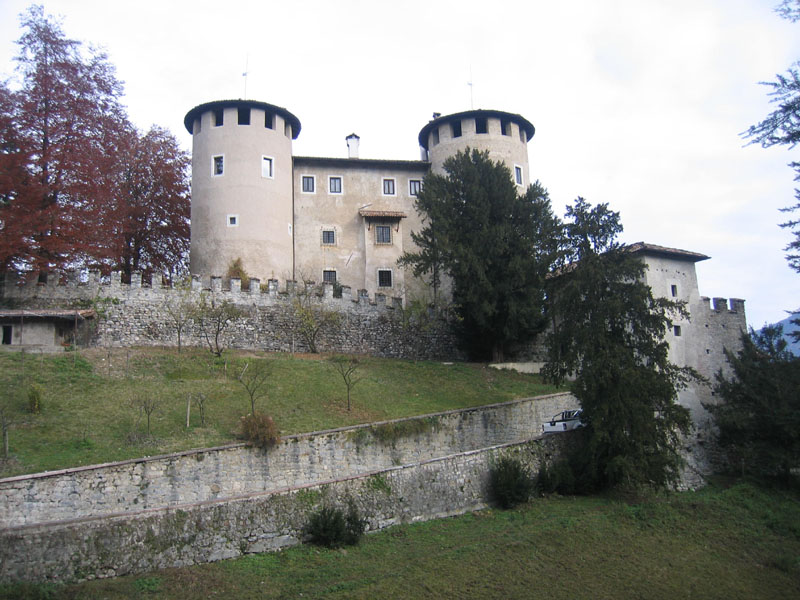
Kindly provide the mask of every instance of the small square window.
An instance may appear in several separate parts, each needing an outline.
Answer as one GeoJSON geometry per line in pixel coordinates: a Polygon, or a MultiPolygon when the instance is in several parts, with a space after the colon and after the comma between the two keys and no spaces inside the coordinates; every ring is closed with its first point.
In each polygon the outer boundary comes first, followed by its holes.
{"type": "Polygon", "coordinates": [[[678,293],[678,286],[676,285],[671,285],[671,293],[672,297],[677,297],[678,293]]]}
{"type": "Polygon", "coordinates": [[[515,183],[518,185],[523,185],[523,172],[521,167],[519,166],[515,166],[514,169],[515,183]]]}
{"type": "Polygon", "coordinates": [[[409,195],[413,196],[417,196],[421,190],[421,180],[417,180],[411,179],[413,180],[409,180],[409,195]]]}
{"type": "Polygon", "coordinates": [[[384,288],[388,288],[392,287],[392,270],[379,269],[378,272],[378,287],[384,288]]]}
{"type": "Polygon", "coordinates": [[[224,113],[223,109],[217,109],[213,111],[214,119],[214,126],[217,127],[222,126],[224,122],[224,113]]]}
{"type": "Polygon", "coordinates": [[[274,161],[272,157],[262,156],[262,178],[274,178],[274,161]]]}
{"type": "Polygon", "coordinates": [[[238,225],[238,215],[233,214],[229,214],[226,218],[228,227],[237,227],[238,225]]]}
{"type": "Polygon", "coordinates": [[[336,271],[332,270],[323,270],[323,279],[322,279],[324,283],[336,283],[336,271]]]}
{"type": "Polygon", "coordinates": [[[308,175],[302,175],[302,193],[315,193],[315,177],[308,175]]]}
{"type": "Polygon", "coordinates": [[[383,195],[395,195],[395,179],[383,179],[383,195]]]}
{"type": "Polygon", "coordinates": [[[335,245],[335,230],[322,230],[322,245],[335,245]]]}
{"type": "Polygon", "coordinates": [[[334,194],[342,194],[342,178],[337,176],[333,176],[329,178],[329,193],[334,194]]]}
{"type": "Polygon", "coordinates": [[[673,328],[674,335],[677,337],[681,336],[681,327],[677,325],[673,327],[673,328]]]}
{"type": "Polygon", "coordinates": [[[455,122],[451,123],[452,137],[454,138],[461,137],[462,135],[462,125],[460,120],[455,122]]]}
{"type": "Polygon", "coordinates": [[[250,125],[250,108],[238,108],[238,125],[250,125]]]}
{"type": "Polygon", "coordinates": [[[224,173],[224,155],[217,155],[212,158],[212,176],[222,176],[224,173]]]}
{"type": "Polygon", "coordinates": [[[378,225],[375,227],[376,235],[376,244],[391,244],[391,227],[387,225],[378,225]]]}

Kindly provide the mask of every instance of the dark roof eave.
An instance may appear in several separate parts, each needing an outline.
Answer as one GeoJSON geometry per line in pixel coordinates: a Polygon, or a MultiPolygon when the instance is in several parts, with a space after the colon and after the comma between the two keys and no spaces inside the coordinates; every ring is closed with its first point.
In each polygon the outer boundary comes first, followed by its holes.
{"type": "Polygon", "coordinates": [[[668,258],[684,260],[690,262],[698,262],[710,259],[710,257],[700,253],[642,242],[637,242],[627,246],[628,251],[634,253],[638,253],[664,257],[668,258]]]}
{"type": "Polygon", "coordinates": [[[368,168],[382,168],[389,167],[397,169],[426,171],[430,169],[430,162],[418,160],[380,159],[344,158],[299,156],[294,156],[293,159],[294,164],[345,167],[368,168]]]}
{"type": "Polygon", "coordinates": [[[445,123],[470,117],[495,117],[503,119],[508,119],[518,124],[526,133],[526,140],[530,141],[535,134],[535,126],[521,115],[492,109],[474,109],[476,110],[464,111],[442,116],[431,120],[421,129],[418,137],[419,145],[426,150],[428,149],[428,135],[431,129],[445,123]]]}
{"type": "Polygon", "coordinates": [[[233,107],[238,108],[257,108],[276,113],[282,116],[292,127],[292,139],[297,139],[301,129],[301,124],[298,118],[286,109],[282,107],[259,101],[240,99],[230,99],[207,102],[194,107],[185,115],[184,122],[184,126],[190,134],[193,134],[193,124],[198,115],[203,113],[221,108],[233,107]]]}

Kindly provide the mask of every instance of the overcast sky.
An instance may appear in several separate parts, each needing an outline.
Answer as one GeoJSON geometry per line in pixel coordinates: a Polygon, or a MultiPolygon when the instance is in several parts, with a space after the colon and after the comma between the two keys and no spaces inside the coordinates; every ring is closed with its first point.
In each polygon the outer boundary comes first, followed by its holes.
{"type": "MultiPolygon", "coordinates": [[[[529,146],[531,176],[549,189],[557,213],[578,195],[621,212],[625,242],[643,241],[695,251],[713,257],[697,265],[701,295],[745,298],[749,324],[756,327],[785,318],[785,310],[800,308],[800,276],[788,269],[783,250],[791,236],[776,225],[787,217],[777,209],[793,203],[793,172],[785,165],[800,152],[745,146],[739,134],[772,110],[760,81],[769,80],[800,58],[800,25],[781,20],[772,10],[779,0],[622,0],[518,1],[368,0],[153,1],[61,0],[44,3],[46,12],[62,16],[66,36],[104,48],[124,84],[130,117],[143,130],[156,123],[173,131],[188,151],[192,140],[181,124],[188,109],[211,100],[245,97],[284,106],[301,120],[303,130],[293,146],[295,155],[346,157],[345,135],[360,134],[362,158],[419,159],[417,134],[436,111],[445,114],[479,107],[520,113],[537,127],[529,146]]],[[[0,77],[13,77],[20,14],[31,2],[0,0],[0,77]]]]}

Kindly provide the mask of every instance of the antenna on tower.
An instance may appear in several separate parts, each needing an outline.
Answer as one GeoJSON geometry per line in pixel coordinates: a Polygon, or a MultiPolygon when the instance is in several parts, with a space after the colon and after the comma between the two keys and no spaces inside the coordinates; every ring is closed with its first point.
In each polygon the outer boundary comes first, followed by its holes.
{"type": "Polygon", "coordinates": [[[244,78],[244,94],[243,99],[247,99],[247,84],[248,70],[249,58],[249,54],[247,54],[246,57],[246,62],[245,69],[242,75],[244,78]]]}
{"type": "Polygon", "coordinates": [[[470,90],[470,109],[474,111],[473,89],[473,88],[472,65],[470,63],[470,78],[467,84],[469,86],[470,90]]]}

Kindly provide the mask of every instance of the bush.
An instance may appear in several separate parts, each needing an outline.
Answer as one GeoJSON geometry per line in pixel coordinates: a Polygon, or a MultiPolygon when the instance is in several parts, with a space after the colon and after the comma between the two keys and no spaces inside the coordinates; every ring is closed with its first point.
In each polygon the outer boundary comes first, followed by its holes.
{"type": "Polygon", "coordinates": [[[493,499],[501,508],[511,508],[528,500],[533,490],[533,483],[527,470],[518,459],[503,456],[493,467],[490,472],[490,488],[493,499]]]}
{"type": "Polygon", "coordinates": [[[538,494],[543,495],[550,494],[556,492],[563,494],[572,494],[575,490],[575,477],[568,459],[560,459],[548,468],[547,464],[543,462],[538,473],[535,487],[538,494]]]}
{"type": "Polygon", "coordinates": [[[42,397],[43,393],[41,387],[35,384],[31,384],[28,389],[27,394],[29,412],[33,414],[40,414],[42,410],[42,397]]]}
{"type": "Polygon", "coordinates": [[[366,528],[366,520],[361,518],[354,504],[350,503],[347,515],[340,508],[324,507],[312,515],[307,528],[312,543],[330,548],[335,548],[347,545],[354,545],[358,543],[366,528]]]}
{"type": "Polygon", "coordinates": [[[257,447],[266,449],[272,447],[277,444],[280,440],[279,432],[272,418],[268,415],[256,412],[248,415],[241,418],[241,431],[242,437],[257,447]]]}

